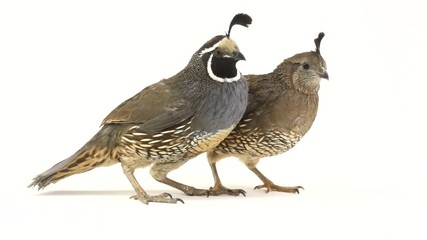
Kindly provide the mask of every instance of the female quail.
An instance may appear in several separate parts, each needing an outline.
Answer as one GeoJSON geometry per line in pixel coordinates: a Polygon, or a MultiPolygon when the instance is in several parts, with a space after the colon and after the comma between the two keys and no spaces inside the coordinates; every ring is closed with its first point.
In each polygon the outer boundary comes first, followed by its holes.
{"type": "Polygon", "coordinates": [[[229,189],[223,186],[219,178],[216,167],[216,162],[225,157],[234,156],[240,159],[253,172],[262,180],[263,184],[254,189],[265,188],[269,191],[275,191],[295,193],[299,193],[300,186],[290,187],[277,186],[255,167],[261,158],[276,155],[285,152],[294,146],[305,134],[310,128],[316,116],[318,107],[318,97],[319,83],[322,78],[328,79],[326,64],[320,53],[320,43],[325,34],[321,32],[315,40],[316,51],[300,53],[284,60],[273,72],[262,75],[246,75],[249,85],[249,102],[243,118],[227,138],[211,151],[207,155],[215,181],[215,185],[210,191],[211,195],[227,194],[232,195],[246,194],[242,189],[229,189]]]}
{"type": "Polygon", "coordinates": [[[169,179],[166,175],[197,155],[213,148],[227,136],[243,116],[247,103],[248,88],[246,80],[236,68],[236,63],[240,60],[245,60],[237,45],[230,37],[230,31],[234,24],[242,25],[247,27],[252,20],[247,14],[237,14],[231,22],[228,33],[223,36],[216,36],[203,45],[200,49],[193,54],[187,66],[174,76],[147,87],[131,98],[121,104],[104,119],[102,128],[94,137],[72,156],[58,163],[48,170],[38,175],[30,185],[42,189],[48,185],[71,175],[88,171],[99,166],[107,166],[120,162],[124,172],[137,194],[131,198],[137,199],[144,203],[155,202],[175,203],[182,200],[165,193],[155,196],[148,195],[139,184],[133,174],[134,170],[139,167],[145,167],[151,165],[151,175],[158,181],[174,187],[189,195],[206,195],[209,191],[194,188],[169,179]]]}

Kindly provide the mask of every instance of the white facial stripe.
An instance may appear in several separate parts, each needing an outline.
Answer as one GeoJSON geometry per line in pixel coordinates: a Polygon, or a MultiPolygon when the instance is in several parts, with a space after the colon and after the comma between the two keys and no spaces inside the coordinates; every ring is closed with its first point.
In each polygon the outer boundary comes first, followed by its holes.
{"type": "Polygon", "coordinates": [[[217,77],[213,72],[211,66],[213,56],[211,55],[208,60],[207,65],[207,70],[210,77],[215,80],[220,82],[224,82],[224,79],[217,77]]]}
{"type": "Polygon", "coordinates": [[[242,73],[238,72],[235,77],[231,78],[221,78],[215,75],[212,70],[211,66],[213,55],[211,55],[208,60],[207,64],[207,68],[208,74],[213,80],[220,82],[228,82],[228,83],[237,81],[241,79],[241,74],[242,73]]]}
{"type": "Polygon", "coordinates": [[[210,52],[217,48],[226,38],[223,38],[223,39],[212,46],[213,47],[207,48],[203,50],[199,53],[199,56],[201,56],[206,53],[209,52],[210,52]]]}

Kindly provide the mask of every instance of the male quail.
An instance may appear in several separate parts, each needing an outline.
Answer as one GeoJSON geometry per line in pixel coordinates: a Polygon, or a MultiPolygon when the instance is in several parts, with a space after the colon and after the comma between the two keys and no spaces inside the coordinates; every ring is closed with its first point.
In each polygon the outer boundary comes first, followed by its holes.
{"type": "Polygon", "coordinates": [[[213,148],[227,136],[243,116],[247,103],[248,88],[247,82],[243,76],[236,68],[236,63],[240,60],[245,60],[237,45],[230,37],[230,31],[234,24],[242,25],[247,27],[252,21],[249,15],[243,14],[237,14],[232,20],[227,34],[214,37],[193,54],[187,66],[174,76],[147,87],[131,98],[122,103],[107,116],[102,123],[102,127],[96,135],[72,156],[58,163],[48,170],[35,177],[29,187],[38,186],[39,190],[48,185],[71,175],[88,171],[100,166],[107,166],[120,162],[126,176],[136,191],[136,195],[131,197],[144,203],[155,202],[175,203],[182,200],[165,193],[155,196],[148,195],[139,184],[133,174],[136,168],[152,165],[150,173],[158,181],[179,189],[188,195],[207,195],[208,191],[195,188],[169,179],[166,175],[197,155],[213,148]]]}
{"type": "Polygon", "coordinates": [[[225,157],[232,156],[239,158],[253,172],[262,180],[263,184],[255,187],[255,189],[266,188],[267,192],[272,191],[299,193],[300,186],[289,187],[277,186],[255,167],[261,158],[276,155],[285,152],[294,146],[306,133],[312,125],[317,113],[319,83],[322,78],[328,79],[326,64],[320,53],[320,43],[325,34],[320,32],[315,41],[316,51],[300,53],[284,60],[273,72],[262,75],[246,75],[249,85],[249,102],[243,118],[232,132],[213,150],[209,151],[207,155],[215,181],[215,185],[210,191],[211,195],[227,194],[232,195],[246,194],[242,189],[229,189],[223,186],[219,178],[216,167],[216,162],[225,157]]]}

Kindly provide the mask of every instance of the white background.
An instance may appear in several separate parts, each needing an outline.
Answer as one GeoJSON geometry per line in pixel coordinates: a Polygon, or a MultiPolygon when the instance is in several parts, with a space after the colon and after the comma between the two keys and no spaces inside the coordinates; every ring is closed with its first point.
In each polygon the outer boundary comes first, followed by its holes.
{"type": "MultiPolygon", "coordinates": [[[[222,239],[427,239],[426,152],[426,92],[427,19],[423,1],[225,1],[72,1],[17,1],[0,2],[0,106],[1,112],[0,239],[222,239]],[[137,170],[136,177],[151,195],[166,191],[185,200],[185,205],[151,204],[147,206],[127,198],[134,192],[118,164],[68,178],[41,191],[26,188],[33,177],[70,155],[79,148],[96,132],[101,121],[113,108],[148,85],[173,75],[185,66],[193,52],[212,37],[225,32],[232,17],[239,12],[249,13],[254,18],[251,28],[235,27],[231,34],[248,60],[238,64],[242,73],[265,73],[271,71],[284,59],[296,53],[315,49],[313,40],[321,30],[326,34],[321,46],[322,54],[327,62],[330,81],[321,82],[319,113],[313,127],[298,145],[288,153],[261,161],[259,169],[279,185],[303,185],[306,190],[296,195],[251,190],[261,182],[236,159],[226,159],[217,164],[225,186],[245,189],[248,197],[189,197],[152,179],[147,169],[137,170]]],[[[202,188],[209,188],[213,182],[205,156],[201,155],[170,174],[173,179],[202,188]]]]}

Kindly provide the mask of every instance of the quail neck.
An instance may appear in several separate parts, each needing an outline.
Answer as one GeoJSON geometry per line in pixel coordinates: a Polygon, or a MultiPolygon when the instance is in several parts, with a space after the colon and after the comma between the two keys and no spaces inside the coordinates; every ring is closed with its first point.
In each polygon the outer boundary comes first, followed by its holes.
{"type": "Polygon", "coordinates": [[[241,74],[236,67],[236,63],[240,60],[245,60],[244,56],[239,50],[238,46],[233,40],[226,36],[216,36],[200,48],[198,52],[201,59],[205,67],[208,74],[211,79],[220,82],[234,82],[239,80],[242,78],[241,74]]]}

